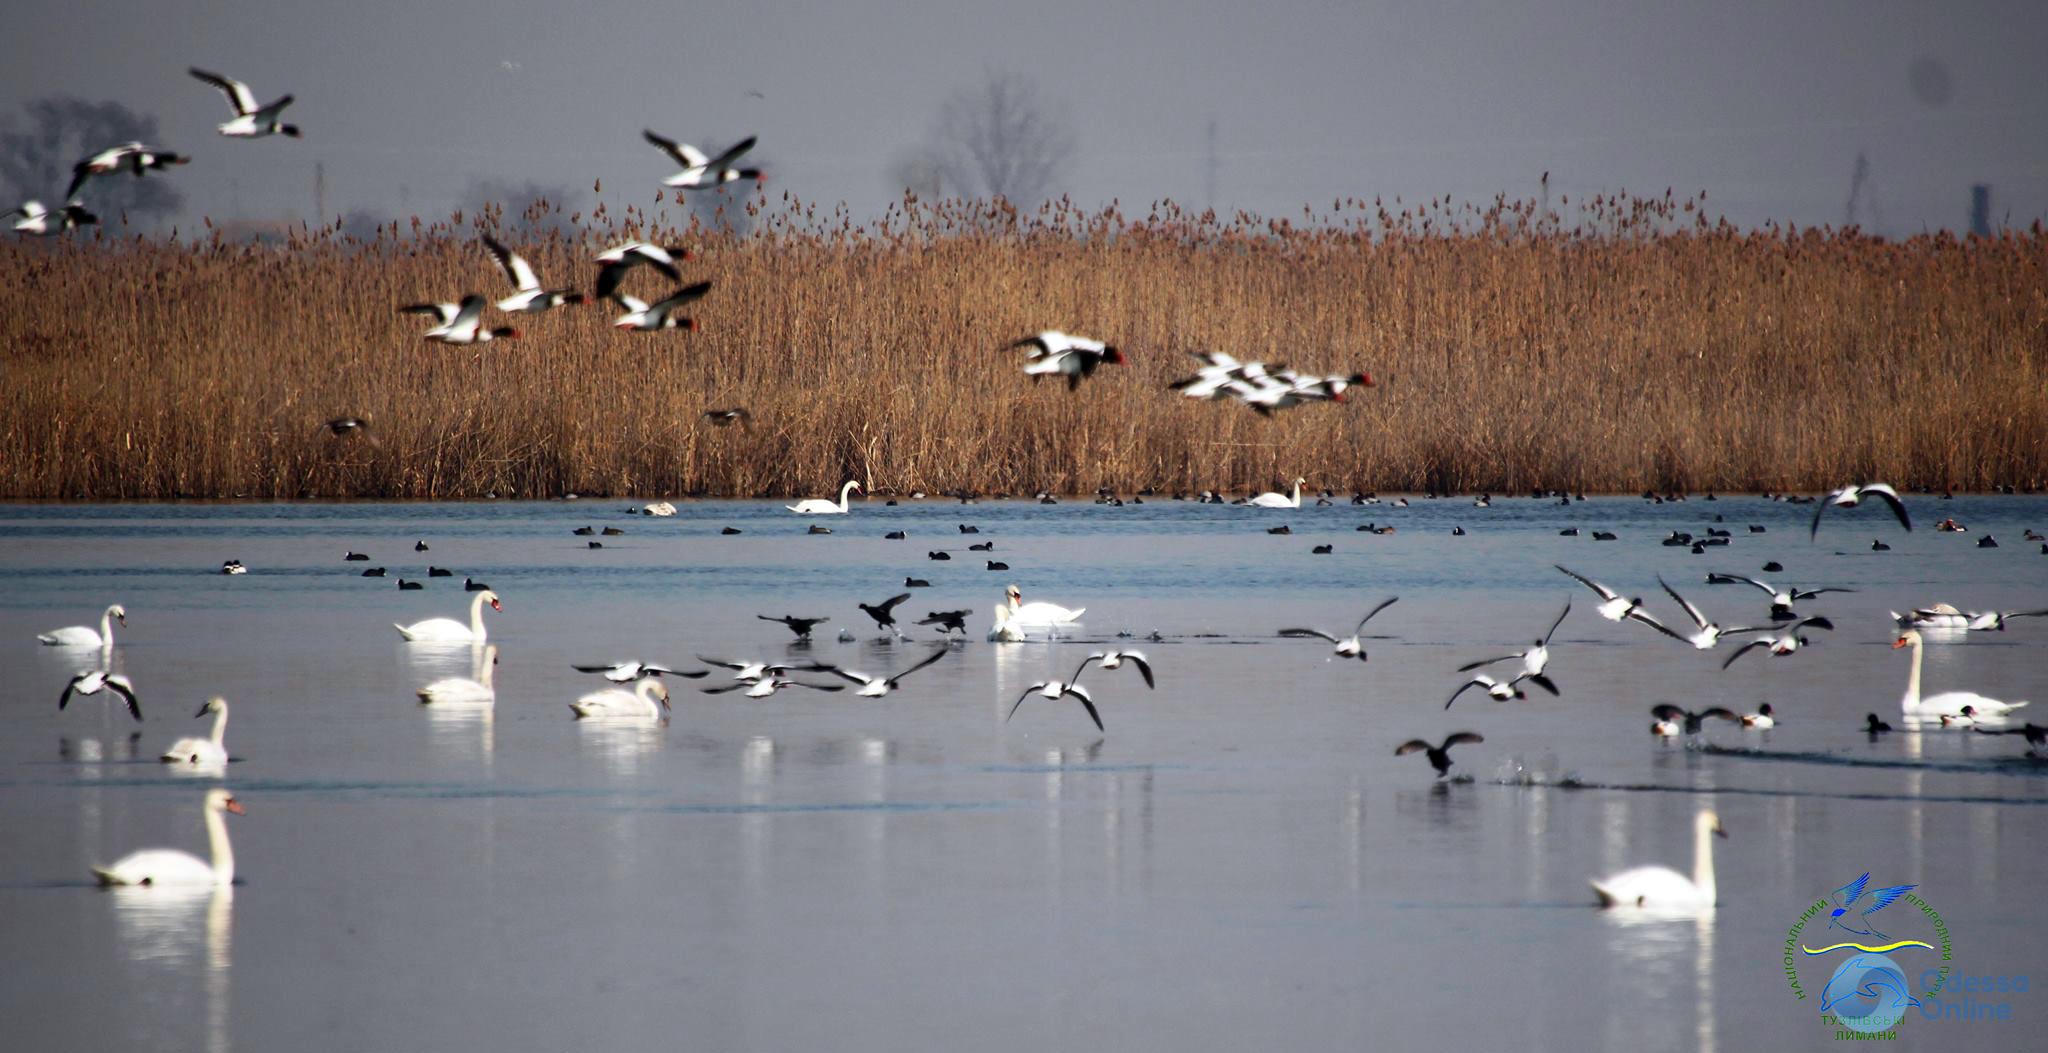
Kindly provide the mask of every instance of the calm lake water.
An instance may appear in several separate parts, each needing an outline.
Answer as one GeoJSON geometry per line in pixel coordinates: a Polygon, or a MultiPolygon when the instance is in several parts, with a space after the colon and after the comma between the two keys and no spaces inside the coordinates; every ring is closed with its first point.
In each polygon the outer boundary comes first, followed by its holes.
{"type": "MultiPolygon", "coordinates": [[[[1897,1045],[1921,1050],[2032,1046],[2048,1013],[2048,911],[2038,893],[2048,853],[2048,772],[2018,737],[1935,730],[1871,740],[1857,730],[1871,710],[1896,722],[1908,668],[1885,611],[1946,601],[1970,610],[2048,608],[2048,558],[2021,530],[2048,527],[2044,498],[1910,498],[1921,530],[1906,535],[1878,508],[1831,514],[1812,545],[1805,508],[1741,496],[1669,504],[1463,499],[1270,511],[1154,500],[1136,505],[868,501],[819,536],[771,502],[687,502],[673,520],[626,516],[627,503],[0,505],[0,700],[10,720],[0,744],[0,1006],[12,1050],[1046,1049],[1835,1049],[1816,1005],[1836,957],[1799,962],[1803,1002],[1785,976],[1786,932],[1808,906],[1867,871],[1874,886],[1909,884],[1945,919],[1957,973],[2033,976],[2032,992],[1970,995],[1974,1005],[2008,1003],[2013,1020],[1902,1020],[1897,1045]],[[678,680],[667,727],[578,723],[565,703],[604,684],[569,664],[631,657],[694,666],[693,655],[828,660],[872,672],[906,667],[931,645],[884,642],[855,604],[892,596],[907,575],[931,580],[899,613],[972,608],[970,638],[882,701],[792,690],[758,701],[678,680]],[[231,700],[229,784],[248,811],[228,820],[240,876],[230,895],[100,891],[88,868],[144,846],[206,851],[198,804],[207,784],[152,759],[173,738],[207,733],[193,710],[215,693],[231,700]],[[1760,591],[1702,584],[1707,570],[1858,590],[1802,603],[1836,623],[1795,656],[1726,659],[1593,614],[1594,597],[1553,562],[1639,595],[1666,621],[1683,620],[1656,575],[1729,625],[1764,616],[1760,591]],[[1646,862],[1691,870],[1693,811],[1715,806],[1731,836],[1714,847],[1721,907],[1703,918],[1641,920],[1594,909],[1587,878],[1646,862]],[[418,706],[414,688],[469,669],[471,653],[403,644],[391,623],[467,614],[464,574],[497,589],[498,705],[478,713],[418,706]],[[99,696],[53,705],[69,675],[95,658],[36,645],[35,632],[90,622],[112,601],[127,606],[114,660],[138,685],[141,725],[99,696]],[[1499,705],[1471,692],[1444,711],[1461,663],[1526,647],[1569,598],[1575,607],[1551,647],[1562,697],[1499,705]],[[1157,667],[1152,692],[1128,669],[1087,673],[1108,733],[1069,702],[1011,701],[1126,630],[1157,667]],[[1009,581],[1034,598],[1088,609],[1077,640],[994,645],[982,638],[1009,581]],[[1777,707],[1768,734],[1715,723],[1693,748],[1650,738],[1650,705],[1777,707]],[[1321,641],[1275,638],[1289,624],[1341,631],[1384,596],[1401,597],[1368,627],[1370,662],[1334,661],[1321,641]],[[1394,745],[1466,728],[1487,740],[1455,749],[1455,785],[1394,745]],[[756,614],[830,615],[808,649],[756,614]],[[1729,528],[1733,544],[1697,555],[1660,537],[1729,528]],[[364,580],[343,551],[368,552],[392,577],[364,580]],[[595,551],[571,529],[622,526],[595,551]],[[1972,532],[1934,533],[1945,514],[1972,532]]],[[[2026,714],[2048,719],[2048,617],[1928,644],[1926,687],[2039,700],[2026,714]]],[[[1929,931],[1903,903],[1878,916],[1899,939],[1929,931]]],[[[1892,955],[1915,979],[1939,954],[1910,947],[1892,955]]]]}

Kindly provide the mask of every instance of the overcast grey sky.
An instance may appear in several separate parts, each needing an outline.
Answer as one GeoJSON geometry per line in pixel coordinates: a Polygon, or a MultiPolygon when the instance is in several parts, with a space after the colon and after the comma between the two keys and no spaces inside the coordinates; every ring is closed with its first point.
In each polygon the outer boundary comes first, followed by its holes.
{"type": "Polygon", "coordinates": [[[311,216],[314,162],[325,162],[328,212],[444,213],[475,178],[573,186],[588,207],[595,178],[610,203],[647,202],[671,167],[638,133],[648,126],[701,146],[756,133],[776,190],[874,213],[901,191],[889,183],[890,164],[924,138],[944,97],[995,70],[1022,72],[1068,106],[1079,147],[1063,187],[1083,201],[1207,203],[1208,123],[1217,123],[1216,205],[1282,215],[1341,196],[1532,195],[1545,169],[1556,192],[1707,190],[1711,205],[1738,221],[1841,222],[1858,151],[1870,159],[1869,193],[1889,234],[1965,225],[1970,183],[1991,183],[1995,213],[2020,226],[2048,212],[2048,4],[1807,0],[1772,3],[1531,2],[1505,3],[1182,2],[804,0],[560,2],[556,0],[277,0],[204,4],[14,0],[0,81],[0,114],[47,93],[115,99],[159,117],[165,146],[197,157],[177,172],[191,215],[311,216]],[[185,74],[193,64],[246,80],[265,101],[290,91],[305,140],[225,141],[211,130],[228,115],[220,94],[185,74]]]}

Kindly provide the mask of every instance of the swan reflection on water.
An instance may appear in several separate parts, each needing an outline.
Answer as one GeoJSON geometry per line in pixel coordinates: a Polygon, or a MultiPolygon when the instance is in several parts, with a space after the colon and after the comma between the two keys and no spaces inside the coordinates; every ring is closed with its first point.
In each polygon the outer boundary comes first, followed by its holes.
{"type": "Polygon", "coordinates": [[[574,721],[584,748],[594,751],[610,769],[621,774],[630,774],[638,771],[644,763],[663,748],[665,727],[654,721],[627,721],[586,719],[574,721]]]}
{"type": "Polygon", "coordinates": [[[495,706],[491,705],[435,704],[420,707],[427,713],[431,747],[437,758],[448,760],[472,758],[488,765],[494,755],[495,706]]]}
{"type": "Polygon", "coordinates": [[[477,679],[488,645],[480,641],[447,641],[420,640],[401,642],[395,645],[402,666],[408,675],[421,678],[413,682],[420,683],[439,677],[477,679]]]}
{"type": "MultiPolygon", "coordinates": [[[[144,990],[171,988],[199,989],[204,996],[204,1049],[222,1052],[232,1048],[228,1028],[232,949],[232,886],[116,886],[103,893],[112,901],[116,935],[127,960],[145,970],[136,986],[144,990]]],[[[165,1049],[184,1044],[181,1037],[165,1042],[165,1049]]]]}

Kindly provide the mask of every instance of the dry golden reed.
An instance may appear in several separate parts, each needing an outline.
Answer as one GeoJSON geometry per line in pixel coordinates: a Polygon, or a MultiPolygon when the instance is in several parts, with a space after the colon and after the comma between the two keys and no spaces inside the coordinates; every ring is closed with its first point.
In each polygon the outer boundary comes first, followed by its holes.
{"type": "MultiPolygon", "coordinates": [[[[1314,488],[1401,490],[1811,489],[1867,479],[1956,488],[2043,484],[2048,445],[2048,237],[2039,229],[1965,240],[1939,233],[1895,242],[1831,230],[1736,230],[1669,196],[1580,201],[1568,222],[1527,203],[1390,205],[1347,200],[1298,221],[1196,215],[1162,203],[1141,219],[1054,203],[1032,214],[1000,204],[905,202],[869,225],[798,201],[751,202],[747,235],[652,229],[642,210],[576,216],[565,237],[544,202],[510,222],[499,209],[354,240],[331,230],[301,231],[282,244],[142,239],[113,231],[0,246],[0,493],[12,498],[386,497],[825,494],[850,477],[878,492],[1265,489],[1303,474],[1314,488]],[[525,338],[464,349],[422,342],[423,319],[394,313],[398,304],[506,291],[474,233],[498,229],[555,285],[591,286],[595,251],[630,237],[691,246],[685,280],[712,279],[695,334],[615,332],[610,304],[511,318],[525,338]],[[1265,419],[1232,402],[1190,402],[1165,387],[1208,349],[1320,372],[1369,371],[1379,386],[1265,419]],[[1057,381],[1033,385],[1006,342],[1045,327],[1106,338],[1130,355],[1070,393],[1057,381]],[[377,442],[332,437],[319,423],[348,413],[370,416],[377,442]],[[751,427],[713,428],[699,414],[733,404],[752,409],[751,427]]],[[[643,267],[626,286],[647,300],[665,294],[660,276],[643,267]]]]}

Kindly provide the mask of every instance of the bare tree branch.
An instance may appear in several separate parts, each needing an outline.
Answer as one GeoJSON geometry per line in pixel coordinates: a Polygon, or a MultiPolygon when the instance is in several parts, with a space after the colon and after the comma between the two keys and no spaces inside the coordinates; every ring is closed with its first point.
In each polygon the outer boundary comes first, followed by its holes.
{"type": "Polygon", "coordinates": [[[1074,152],[1075,140],[1067,122],[1055,105],[1042,99],[1034,82],[1018,74],[993,74],[980,86],[956,93],[941,106],[928,162],[936,168],[938,181],[946,193],[972,198],[1002,197],[1017,205],[1043,201],[1052,192],[1074,152]]]}

